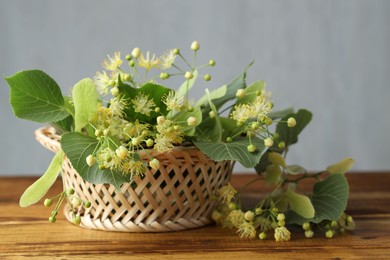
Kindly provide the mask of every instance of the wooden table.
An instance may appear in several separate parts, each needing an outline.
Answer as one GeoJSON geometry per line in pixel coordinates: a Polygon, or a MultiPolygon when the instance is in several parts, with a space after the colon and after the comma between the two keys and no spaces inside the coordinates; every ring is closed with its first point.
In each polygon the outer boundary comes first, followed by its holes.
{"type": "MultiPolygon", "coordinates": [[[[56,224],[51,224],[46,221],[51,212],[41,204],[32,206],[28,208],[19,208],[18,201],[24,189],[36,179],[31,177],[21,177],[17,178],[5,177],[0,178],[0,259],[111,259],[115,258],[134,259],[213,259],[221,258],[228,259],[273,259],[277,258],[288,259],[390,259],[390,173],[358,173],[347,175],[350,185],[351,193],[347,212],[354,216],[357,226],[356,231],[331,239],[327,239],[321,236],[310,239],[306,239],[300,229],[289,242],[276,242],[270,239],[265,241],[257,239],[240,239],[234,232],[213,226],[173,233],[121,233],[87,230],[68,223],[63,216],[59,216],[56,224]]],[[[238,187],[251,179],[255,175],[235,175],[232,180],[233,185],[238,187]]],[[[247,203],[251,203],[256,196],[255,190],[262,190],[261,185],[257,184],[252,186],[245,195],[247,203]]],[[[54,194],[62,188],[60,179],[49,193],[54,194]]]]}

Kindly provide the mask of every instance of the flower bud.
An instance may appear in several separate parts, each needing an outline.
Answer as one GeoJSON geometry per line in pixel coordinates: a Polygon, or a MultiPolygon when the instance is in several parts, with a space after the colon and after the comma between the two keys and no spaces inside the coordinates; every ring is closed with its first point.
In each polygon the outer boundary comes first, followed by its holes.
{"type": "Polygon", "coordinates": [[[236,97],[240,98],[244,97],[246,93],[245,94],[245,89],[238,89],[236,92],[236,97]]]}
{"type": "Polygon", "coordinates": [[[137,47],[133,49],[132,53],[131,53],[133,57],[138,58],[140,57],[141,52],[140,48],[137,47]]]}
{"type": "Polygon", "coordinates": [[[264,141],[264,145],[267,147],[272,147],[274,142],[273,139],[269,138],[266,138],[264,141]]]}
{"type": "Polygon", "coordinates": [[[153,158],[149,163],[149,165],[152,169],[157,170],[159,169],[160,164],[159,160],[158,160],[155,158],[153,158]]]}
{"type": "Polygon", "coordinates": [[[47,198],[46,200],[45,198],[44,205],[46,207],[50,207],[52,205],[53,201],[52,200],[47,198]]]}
{"type": "Polygon", "coordinates": [[[135,65],[135,62],[132,60],[129,61],[129,66],[132,67],[136,66],[135,65]]]}
{"type": "Polygon", "coordinates": [[[125,56],[125,59],[129,61],[132,59],[132,56],[128,54],[128,55],[125,56]]]}
{"type": "Polygon", "coordinates": [[[259,235],[259,239],[264,240],[267,238],[267,234],[265,232],[261,232],[259,235]]]}
{"type": "Polygon", "coordinates": [[[256,150],[256,146],[252,144],[251,144],[247,146],[247,150],[252,153],[253,152],[257,151],[256,150]]]}
{"type": "Polygon", "coordinates": [[[215,112],[214,111],[210,111],[209,114],[210,119],[211,118],[215,118],[215,112]]]}
{"type": "Polygon", "coordinates": [[[190,126],[195,126],[197,123],[197,119],[195,117],[191,116],[187,119],[187,124],[190,126]]]}
{"type": "Polygon", "coordinates": [[[72,223],[76,225],[79,225],[81,222],[81,217],[79,215],[75,215],[73,219],[72,218],[72,223]]]}
{"type": "Polygon", "coordinates": [[[51,223],[55,223],[56,222],[56,218],[54,216],[50,216],[52,217],[49,217],[49,222],[51,223]]]}
{"type": "Polygon", "coordinates": [[[70,202],[71,202],[72,206],[77,208],[77,207],[81,206],[82,203],[80,199],[78,198],[72,198],[70,202]]]}
{"type": "Polygon", "coordinates": [[[174,50],[173,48],[173,53],[174,55],[178,55],[180,52],[181,51],[177,48],[175,48],[174,50]]]}
{"type": "Polygon", "coordinates": [[[124,160],[128,155],[128,150],[127,148],[123,146],[119,146],[116,150],[116,155],[122,160],[124,160]]]}
{"type": "Polygon", "coordinates": [[[232,142],[234,140],[230,137],[227,137],[226,140],[226,142],[232,142]]]}
{"type": "Polygon", "coordinates": [[[314,232],[311,230],[306,230],[305,233],[305,237],[308,238],[312,238],[314,236],[314,232]]]}
{"type": "Polygon", "coordinates": [[[285,142],[283,141],[281,142],[279,142],[278,147],[278,148],[283,149],[285,148],[285,142]]]}
{"type": "Polygon", "coordinates": [[[210,81],[211,79],[211,75],[210,74],[206,74],[205,76],[204,74],[204,80],[206,81],[210,81]]]}
{"type": "Polygon", "coordinates": [[[184,76],[187,80],[189,80],[193,78],[193,73],[189,71],[187,71],[184,76]]]}
{"type": "Polygon", "coordinates": [[[164,80],[169,78],[169,74],[167,72],[163,72],[161,73],[160,74],[160,78],[164,80]]]}
{"type": "Polygon", "coordinates": [[[158,116],[157,119],[157,124],[160,125],[164,124],[165,122],[165,117],[163,116],[158,116]]]}
{"type": "Polygon", "coordinates": [[[117,88],[116,86],[114,87],[110,90],[111,94],[115,97],[118,96],[119,92],[118,86],[117,88]]]}
{"type": "Polygon", "coordinates": [[[191,49],[195,51],[199,50],[200,48],[200,46],[198,42],[197,41],[193,41],[191,45],[191,49]]]}
{"type": "Polygon", "coordinates": [[[132,138],[132,143],[134,146],[138,146],[139,145],[141,141],[139,137],[136,137],[132,138]]]}
{"type": "Polygon", "coordinates": [[[86,157],[86,161],[87,165],[91,167],[92,166],[96,163],[96,159],[93,155],[89,155],[86,157]]]}
{"type": "Polygon", "coordinates": [[[154,145],[154,141],[151,139],[147,139],[145,143],[146,143],[147,147],[152,147],[154,145]]]}
{"type": "Polygon", "coordinates": [[[215,66],[216,63],[214,59],[213,61],[212,58],[209,62],[210,67],[211,66],[215,66]]]}
{"type": "Polygon", "coordinates": [[[285,219],[285,215],[283,213],[279,213],[277,216],[277,220],[280,221],[284,221],[285,219]]]}
{"type": "Polygon", "coordinates": [[[253,220],[254,218],[254,213],[251,211],[246,211],[244,215],[245,220],[249,221],[249,222],[253,220]]]}
{"type": "Polygon", "coordinates": [[[153,110],[157,113],[159,113],[161,109],[159,108],[161,107],[157,107],[153,110]]]}
{"type": "Polygon", "coordinates": [[[83,203],[85,208],[90,208],[91,206],[91,202],[87,201],[86,201],[83,203]]]}
{"type": "Polygon", "coordinates": [[[288,127],[292,128],[296,126],[296,122],[295,118],[291,117],[289,119],[288,117],[287,123],[288,127]]]}

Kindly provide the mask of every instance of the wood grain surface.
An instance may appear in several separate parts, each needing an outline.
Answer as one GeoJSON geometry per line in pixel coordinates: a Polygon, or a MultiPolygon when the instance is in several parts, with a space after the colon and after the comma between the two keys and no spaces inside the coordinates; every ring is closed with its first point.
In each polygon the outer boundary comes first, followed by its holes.
{"type": "MultiPolygon", "coordinates": [[[[308,240],[299,229],[294,230],[292,240],[288,242],[276,242],[270,239],[263,241],[256,239],[240,239],[234,232],[211,225],[207,227],[184,231],[167,233],[122,233],[87,230],[68,223],[63,216],[59,215],[56,224],[49,224],[47,220],[50,214],[50,209],[45,208],[42,204],[24,208],[19,208],[18,201],[25,188],[29,186],[36,178],[28,177],[0,177],[0,259],[215,259],[219,258],[230,259],[390,259],[390,173],[355,173],[347,175],[351,192],[347,212],[354,217],[357,227],[354,232],[338,236],[332,239],[326,239],[322,235],[308,240]]],[[[253,204],[264,189],[261,183],[255,183],[242,195],[247,205],[253,204]]],[[[232,182],[237,189],[252,179],[255,175],[234,175],[232,182]]],[[[57,194],[61,189],[61,182],[59,179],[49,194],[57,194]]]]}

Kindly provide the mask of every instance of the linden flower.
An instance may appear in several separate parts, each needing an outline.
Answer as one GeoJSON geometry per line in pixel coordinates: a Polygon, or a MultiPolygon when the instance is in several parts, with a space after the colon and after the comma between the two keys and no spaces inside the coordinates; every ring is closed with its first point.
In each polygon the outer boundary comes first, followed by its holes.
{"type": "Polygon", "coordinates": [[[244,223],[246,223],[244,216],[244,213],[240,210],[232,210],[228,216],[228,220],[232,223],[234,227],[238,228],[244,223]]]}
{"type": "Polygon", "coordinates": [[[150,53],[151,52],[147,51],[146,55],[146,59],[143,54],[142,52],[141,54],[138,66],[139,65],[140,67],[144,67],[148,72],[151,68],[155,68],[159,66],[160,62],[160,60],[154,56],[156,55],[154,53],[150,59],[150,53]]]}
{"type": "Polygon", "coordinates": [[[154,148],[156,150],[160,153],[168,152],[172,150],[174,148],[173,141],[172,139],[166,136],[161,134],[157,134],[156,136],[154,148]]]}
{"type": "Polygon", "coordinates": [[[264,92],[259,96],[257,96],[252,106],[252,113],[253,117],[258,119],[258,120],[262,121],[266,119],[268,114],[271,110],[273,106],[271,102],[269,101],[268,97],[270,94],[271,93],[267,94],[264,92]]]}
{"type": "Polygon", "coordinates": [[[220,188],[218,192],[222,200],[226,202],[230,202],[237,192],[230,184],[229,182],[228,184],[220,188]]]}
{"type": "Polygon", "coordinates": [[[239,233],[241,238],[254,238],[256,235],[256,231],[252,224],[247,222],[243,222],[239,227],[237,231],[237,233],[239,233]]]}
{"type": "Polygon", "coordinates": [[[236,106],[235,105],[235,109],[232,113],[232,119],[233,119],[241,123],[242,123],[248,120],[249,119],[251,114],[252,114],[252,110],[251,107],[247,104],[240,104],[236,106]]]}
{"type": "Polygon", "coordinates": [[[171,49],[172,50],[167,51],[164,55],[160,57],[160,61],[161,61],[159,68],[162,70],[165,70],[171,67],[175,60],[176,56],[175,51],[171,49]]]}
{"type": "Polygon", "coordinates": [[[139,93],[132,101],[134,109],[136,113],[139,113],[150,116],[150,112],[152,112],[154,107],[156,106],[154,101],[151,99],[149,99],[149,96],[143,93],[139,93]]]}
{"type": "Polygon", "coordinates": [[[184,103],[183,102],[183,97],[178,97],[177,92],[173,91],[171,91],[167,94],[169,95],[164,96],[162,100],[165,105],[167,106],[167,110],[169,111],[171,110],[180,111],[183,107],[184,103]]]}
{"type": "Polygon", "coordinates": [[[103,67],[107,69],[107,70],[114,71],[118,69],[123,62],[120,57],[120,52],[115,52],[113,56],[114,57],[107,55],[108,59],[105,60],[103,64],[103,67]]]}
{"type": "Polygon", "coordinates": [[[132,160],[123,164],[122,168],[124,172],[131,175],[131,178],[135,178],[139,176],[143,176],[145,172],[146,169],[145,166],[142,161],[136,161],[132,160]]]}
{"type": "Polygon", "coordinates": [[[117,98],[112,98],[110,101],[110,106],[109,108],[112,113],[112,115],[117,116],[122,116],[124,112],[123,113],[124,108],[126,108],[127,103],[125,99],[123,98],[115,97],[117,98]]]}
{"type": "Polygon", "coordinates": [[[275,229],[274,237],[276,241],[286,241],[290,240],[290,236],[291,234],[289,230],[285,227],[283,226],[275,229]]]}
{"type": "Polygon", "coordinates": [[[108,90],[110,83],[111,78],[107,75],[106,71],[103,71],[103,73],[97,72],[95,77],[94,78],[95,86],[96,84],[99,93],[101,94],[105,94],[109,91],[108,90]]]}

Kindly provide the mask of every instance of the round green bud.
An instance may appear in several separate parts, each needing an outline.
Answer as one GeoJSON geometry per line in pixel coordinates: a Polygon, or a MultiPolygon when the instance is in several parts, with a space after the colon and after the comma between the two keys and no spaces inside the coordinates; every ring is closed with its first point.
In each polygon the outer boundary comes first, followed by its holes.
{"type": "Polygon", "coordinates": [[[289,118],[288,118],[287,122],[287,126],[291,128],[295,127],[296,126],[296,122],[295,118],[291,117],[289,118]]]}
{"type": "Polygon", "coordinates": [[[159,113],[161,109],[159,108],[161,107],[157,107],[154,109],[156,113],[159,113]]]}
{"type": "Polygon", "coordinates": [[[169,78],[171,76],[166,72],[161,72],[160,74],[160,78],[164,80],[169,78]]]}
{"type": "Polygon", "coordinates": [[[75,192],[76,191],[72,188],[71,188],[66,191],[67,195],[73,195],[75,192]]]}
{"type": "Polygon", "coordinates": [[[215,112],[214,111],[210,111],[209,114],[210,119],[211,118],[215,118],[215,112]]]}
{"type": "Polygon", "coordinates": [[[187,80],[189,80],[193,78],[193,73],[189,71],[187,71],[184,76],[187,80]]]}
{"type": "Polygon", "coordinates": [[[337,227],[338,223],[337,221],[333,220],[331,223],[331,227],[337,227]]]}
{"type": "Polygon", "coordinates": [[[206,74],[205,76],[204,74],[204,80],[206,81],[210,81],[211,79],[211,75],[210,74],[206,74]]]}
{"type": "Polygon", "coordinates": [[[332,238],[334,234],[332,230],[327,230],[325,233],[325,237],[328,238],[332,238]]]}
{"type": "Polygon", "coordinates": [[[273,136],[274,141],[275,140],[279,138],[279,134],[278,133],[274,133],[273,136]]]}
{"type": "Polygon", "coordinates": [[[72,223],[76,225],[79,225],[81,222],[81,217],[79,215],[75,215],[73,219],[72,218],[72,223]]]}
{"type": "Polygon", "coordinates": [[[71,201],[72,206],[76,208],[81,206],[82,205],[82,201],[78,198],[72,198],[71,201]]]}
{"type": "Polygon", "coordinates": [[[273,122],[274,121],[270,118],[266,118],[264,121],[264,123],[268,126],[270,126],[273,122]]]}
{"type": "Polygon", "coordinates": [[[54,216],[50,216],[48,220],[49,220],[50,223],[55,223],[56,222],[56,218],[54,216]]]}
{"type": "Polygon", "coordinates": [[[53,201],[52,200],[47,198],[46,200],[45,198],[44,205],[46,207],[50,207],[52,205],[53,201]]]}
{"type": "Polygon", "coordinates": [[[272,138],[266,138],[264,141],[264,145],[267,147],[272,147],[274,142],[272,138]]]}
{"type": "Polygon", "coordinates": [[[135,137],[133,138],[132,139],[132,143],[134,146],[138,146],[139,145],[141,141],[140,138],[136,137],[135,137]]]}
{"type": "Polygon", "coordinates": [[[215,60],[211,59],[209,62],[210,67],[211,66],[215,66],[216,63],[215,60]]]}
{"type": "Polygon", "coordinates": [[[234,210],[237,209],[237,205],[235,203],[231,202],[231,204],[230,202],[228,206],[230,210],[234,210]]]}
{"type": "Polygon", "coordinates": [[[305,230],[311,230],[311,226],[309,222],[306,222],[302,224],[302,228],[305,230]]]}
{"type": "Polygon", "coordinates": [[[122,79],[124,80],[122,81],[127,81],[127,82],[131,80],[131,75],[126,73],[127,74],[124,74],[122,79]]]}
{"type": "Polygon", "coordinates": [[[232,142],[234,140],[230,137],[227,137],[226,140],[226,142],[232,142]]]}
{"type": "Polygon", "coordinates": [[[314,232],[311,230],[306,230],[305,233],[304,232],[306,238],[312,238],[314,236],[314,232]]]}
{"type": "Polygon", "coordinates": [[[259,239],[264,240],[267,238],[267,234],[265,232],[261,232],[259,235],[259,239]]]}
{"type": "Polygon", "coordinates": [[[254,218],[254,213],[251,211],[246,211],[244,215],[245,220],[249,221],[249,222],[253,220],[254,218]]]}
{"type": "Polygon", "coordinates": [[[277,216],[277,220],[280,221],[284,221],[285,219],[285,215],[283,213],[279,213],[277,216]]]}
{"type": "Polygon", "coordinates": [[[256,215],[258,215],[262,214],[263,211],[262,208],[256,208],[255,211],[256,215]]]}
{"type": "Polygon", "coordinates": [[[247,146],[247,150],[252,153],[256,151],[256,146],[252,144],[251,144],[247,146]]]}
{"type": "Polygon", "coordinates": [[[106,136],[108,136],[110,134],[110,130],[108,129],[104,129],[103,131],[103,135],[106,136]]]}
{"type": "Polygon", "coordinates": [[[285,226],[285,220],[279,220],[278,222],[278,226],[282,227],[285,226]]]}
{"type": "Polygon", "coordinates": [[[132,59],[132,56],[129,54],[125,56],[125,59],[129,61],[132,59]]]}
{"type": "Polygon", "coordinates": [[[258,122],[253,122],[251,125],[252,130],[257,130],[259,127],[260,126],[258,122]]]}
{"type": "Polygon", "coordinates": [[[191,45],[191,49],[195,51],[199,50],[200,48],[200,46],[198,42],[197,41],[193,41],[191,45]]]}
{"type": "Polygon", "coordinates": [[[109,80],[108,84],[110,85],[108,86],[115,86],[116,83],[115,80],[109,80]]]}
{"type": "Polygon", "coordinates": [[[350,216],[347,216],[346,220],[346,224],[347,222],[348,224],[353,222],[354,221],[352,217],[353,216],[348,215],[350,216]]]}
{"type": "Polygon", "coordinates": [[[173,53],[174,55],[178,55],[180,52],[181,51],[177,48],[175,48],[174,50],[173,48],[173,53]]]}
{"type": "Polygon", "coordinates": [[[283,141],[278,143],[278,148],[283,149],[285,148],[285,142],[283,141]]]}
{"type": "Polygon", "coordinates": [[[192,112],[194,109],[194,107],[190,105],[188,107],[188,111],[192,112]]]}
{"type": "Polygon", "coordinates": [[[149,138],[150,139],[147,139],[145,143],[146,143],[147,147],[152,147],[154,145],[154,141],[153,140],[149,138]]]}
{"type": "Polygon", "coordinates": [[[129,66],[132,67],[136,66],[135,65],[135,62],[132,60],[129,61],[129,66]]]}
{"type": "Polygon", "coordinates": [[[86,201],[83,203],[85,208],[90,208],[91,206],[91,202],[87,201],[86,201]]]}
{"type": "Polygon", "coordinates": [[[115,86],[116,87],[114,87],[110,90],[111,94],[115,97],[118,96],[119,92],[119,88],[115,86]]]}

